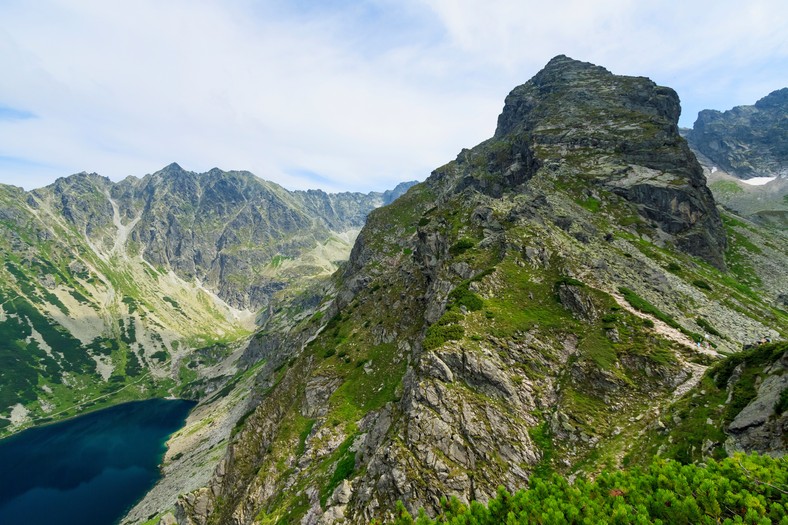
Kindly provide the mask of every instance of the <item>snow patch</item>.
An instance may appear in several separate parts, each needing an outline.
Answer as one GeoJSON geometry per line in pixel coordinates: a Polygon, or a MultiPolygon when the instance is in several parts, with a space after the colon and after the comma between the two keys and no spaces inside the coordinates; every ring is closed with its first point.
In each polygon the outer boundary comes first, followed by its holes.
{"type": "Polygon", "coordinates": [[[778,179],[775,175],[774,177],[756,177],[748,179],[743,179],[740,181],[746,184],[755,186],[759,186],[767,184],[772,181],[778,179]]]}

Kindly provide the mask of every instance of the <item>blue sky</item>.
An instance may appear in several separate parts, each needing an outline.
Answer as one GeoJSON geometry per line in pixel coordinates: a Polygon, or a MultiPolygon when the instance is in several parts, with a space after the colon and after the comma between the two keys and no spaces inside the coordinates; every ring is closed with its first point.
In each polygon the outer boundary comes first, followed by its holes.
{"type": "Polygon", "coordinates": [[[551,2],[520,1],[420,0],[321,1],[185,0],[117,2],[102,0],[5,0],[0,5],[0,182],[33,189],[75,172],[92,170],[115,180],[153,172],[174,161],[189,170],[244,169],[289,188],[364,191],[389,189],[401,180],[424,179],[431,170],[454,158],[461,148],[470,147],[491,136],[506,93],[534,75],[553,55],[562,54],[601,65],[618,74],[647,76],[678,91],[684,107],[680,125],[690,126],[701,108],[725,109],[752,102],[788,84],[788,3],[783,0],[718,1],[555,0],[551,2]]]}

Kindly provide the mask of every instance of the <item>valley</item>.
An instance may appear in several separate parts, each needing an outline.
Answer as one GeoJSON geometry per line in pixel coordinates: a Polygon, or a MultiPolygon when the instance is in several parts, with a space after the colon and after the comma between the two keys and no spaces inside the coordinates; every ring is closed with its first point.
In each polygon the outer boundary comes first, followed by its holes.
{"type": "MultiPolygon", "coordinates": [[[[783,219],[786,157],[778,142],[737,130],[731,151],[705,147],[730,139],[707,113],[693,131],[678,129],[679,95],[645,78],[624,76],[561,55],[507,96],[493,136],[434,170],[423,183],[404,183],[385,193],[292,192],[245,172],[187,172],[175,163],[147,176],[115,182],[95,174],[79,173],[32,192],[0,185],[0,275],[0,435],[127,400],[171,396],[199,401],[182,428],[171,437],[162,465],[163,478],[127,515],[121,523],[180,525],[368,522],[443,512],[447,496],[464,506],[500,499],[499,485],[512,492],[555,474],[580,479],[669,459],[692,464],[749,451],[783,457],[787,442],[788,237],[783,219]],[[765,186],[748,186],[740,181],[761,175],[775,178],[765,186]]],[[[759,122],[784,122],[783,89],[756,104],[759,122]]]]}

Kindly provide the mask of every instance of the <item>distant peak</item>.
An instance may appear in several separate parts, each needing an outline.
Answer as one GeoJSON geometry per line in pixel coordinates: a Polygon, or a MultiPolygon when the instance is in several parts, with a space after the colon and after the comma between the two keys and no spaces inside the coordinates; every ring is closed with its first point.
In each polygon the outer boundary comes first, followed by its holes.
{"type": "Polygon", "coordinates": [[[171,172],[174,171],[178,172],[182,171],[186,171],[178,164],[179,163],[173,162],[172,163],[164,167],[161,171],[171,172]]]}
{"type": "Polygon", "coordinates": [[[776,90],[756,102],[755,105],[758,109],[764,110],[788,107],[788,88],[781,88],[783,89],[776,90]]]}

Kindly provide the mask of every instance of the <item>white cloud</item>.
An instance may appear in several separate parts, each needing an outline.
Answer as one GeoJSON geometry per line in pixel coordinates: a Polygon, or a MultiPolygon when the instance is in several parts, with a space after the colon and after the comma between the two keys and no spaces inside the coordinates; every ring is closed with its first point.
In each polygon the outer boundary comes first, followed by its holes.
{"type": "Polygon", "coordinates": [[[6,80],[0,84],[0,106],[36,114],[36,119],[0,122],[0,182],[32,187],[79,170],[95,171],[117,179],[129,174],[142,175],[175,160],[188,169],[247,169],[291,188],[384,189],[399,181],[420,177],[492,134],[506,92],[532,76],[551,56],[561,53],[598,63],[617,73],[645,75],[675,87],[694,111],[724,102],[748,103],[785,84],[784,69],[771,70],[766,64],[788,62],[781,21],[788,18],[788,7],[774,1],[658,3],[621,0],[540,2],[379,0],[334,7],[280,2],[147,0],[128,3],[52,0],[36,2],[7,2],[0,6],[0,60],[6,80]],[[695,102],[695,96],[704,95],[714,103],[695,102]],[[309,171],[326,180],[309,179],[309,171]]]}

